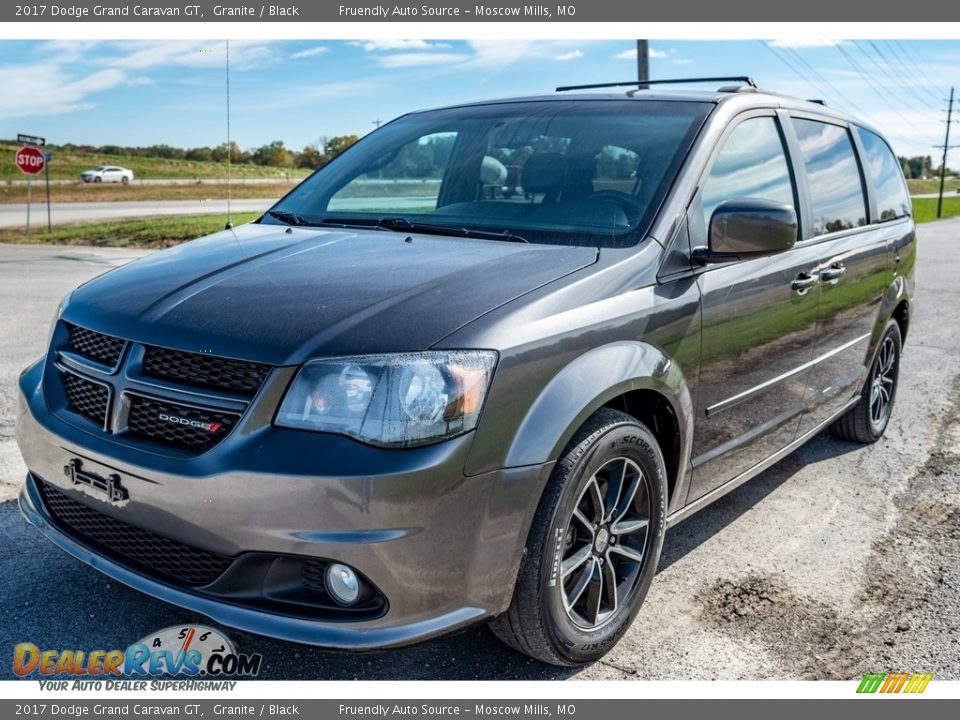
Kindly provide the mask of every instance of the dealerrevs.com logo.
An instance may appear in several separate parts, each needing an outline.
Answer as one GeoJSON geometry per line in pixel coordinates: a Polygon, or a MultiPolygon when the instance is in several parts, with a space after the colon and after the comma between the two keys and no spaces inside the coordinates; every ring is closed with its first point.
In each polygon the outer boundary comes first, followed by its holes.
{"type": "MultiPolygon", "coordinates": [[[[123,650],[117,649],[105,650],[43,649],[28,641],[14,647],[13,670],[18,677],[40,676],[42,689],[61,690],[74,688],[83,689],[95,682],[93,689],[121,690],[146,689],[146,682],[141,681],[132,686],[128,679],[176,676],[191,678],[218,679],[230,677],[253,677],[259,674],[262,661],[262,655],[238,653],[234,645],[221,631],[200,625],[170,626],[147,636],[123,650]]],[[[232,689],[206,681],[201,689],[232,689]]],[[[166,689],[154,682],[149,689],[166,689]]],[[[226,686],[234,683],[219,683],[226,686]]]]}

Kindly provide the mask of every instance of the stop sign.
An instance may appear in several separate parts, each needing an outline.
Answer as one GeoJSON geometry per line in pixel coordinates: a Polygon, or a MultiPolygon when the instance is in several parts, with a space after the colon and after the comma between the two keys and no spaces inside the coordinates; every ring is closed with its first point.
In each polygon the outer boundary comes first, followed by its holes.
{"type": "Polygon", "coordinates": [[[15,159],[16,165],[23,173],[31,175],[37,174],[43,171],[45,164],[45,156],[38,148],[26,146],[19,149],[16,154],[15,159]]]}

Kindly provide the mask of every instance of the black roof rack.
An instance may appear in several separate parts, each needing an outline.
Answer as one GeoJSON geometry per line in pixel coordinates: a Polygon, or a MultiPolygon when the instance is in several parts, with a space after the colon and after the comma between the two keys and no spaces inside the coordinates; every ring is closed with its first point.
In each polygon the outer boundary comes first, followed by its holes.
{"type": "Polygon", "coordinates": [[[740,82],[754,88],[758,87],[752,77],[744,76],[727,76],[725,77],[710,77],[667,79],[648,80],[644,81],[635,80],[624,82],[616,82],[556,87],[556,91],[560,92],[576,90],[608,88],[617,87],[631,87],[661,84],[678,84],[712,82],[740,82]]]}

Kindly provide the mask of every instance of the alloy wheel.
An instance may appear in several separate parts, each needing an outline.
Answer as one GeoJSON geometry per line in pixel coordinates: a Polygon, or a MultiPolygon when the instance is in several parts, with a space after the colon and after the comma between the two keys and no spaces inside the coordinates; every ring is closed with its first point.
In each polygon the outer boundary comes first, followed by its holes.
{"type": "Polygon", "coordinates": [[[590,477],[578,498],[564,536],[559,586],[565,611],[572,622],[581,629],[595,630],[613,618],[624,604],[635,585],[645,558],[650,519],[650,490],[647,479],[638,465],[628,458],[619,457],[609,460],[590,477]]]}
{"type": "Polygon", "coordinates": [[[888,336],[884,340],[878,354],[871,383],[870,406],[870,421],[875,429],[882,428],[888,419],[892,405],[897,373],[897,349],[893,338],[888,336]]]}

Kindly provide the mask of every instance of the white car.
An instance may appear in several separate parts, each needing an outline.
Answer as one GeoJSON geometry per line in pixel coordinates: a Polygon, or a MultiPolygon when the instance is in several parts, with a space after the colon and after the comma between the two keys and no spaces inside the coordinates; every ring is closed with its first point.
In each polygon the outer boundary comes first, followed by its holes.
{"type": "Polygon", "coordinates": [[[134,177],[133,171],[128,169],[117,166],[99,166],[90,170],[84,171],[80,176],[81,180],[86,183],[115,182],[126,184],[132,181],[134,177]]]}

